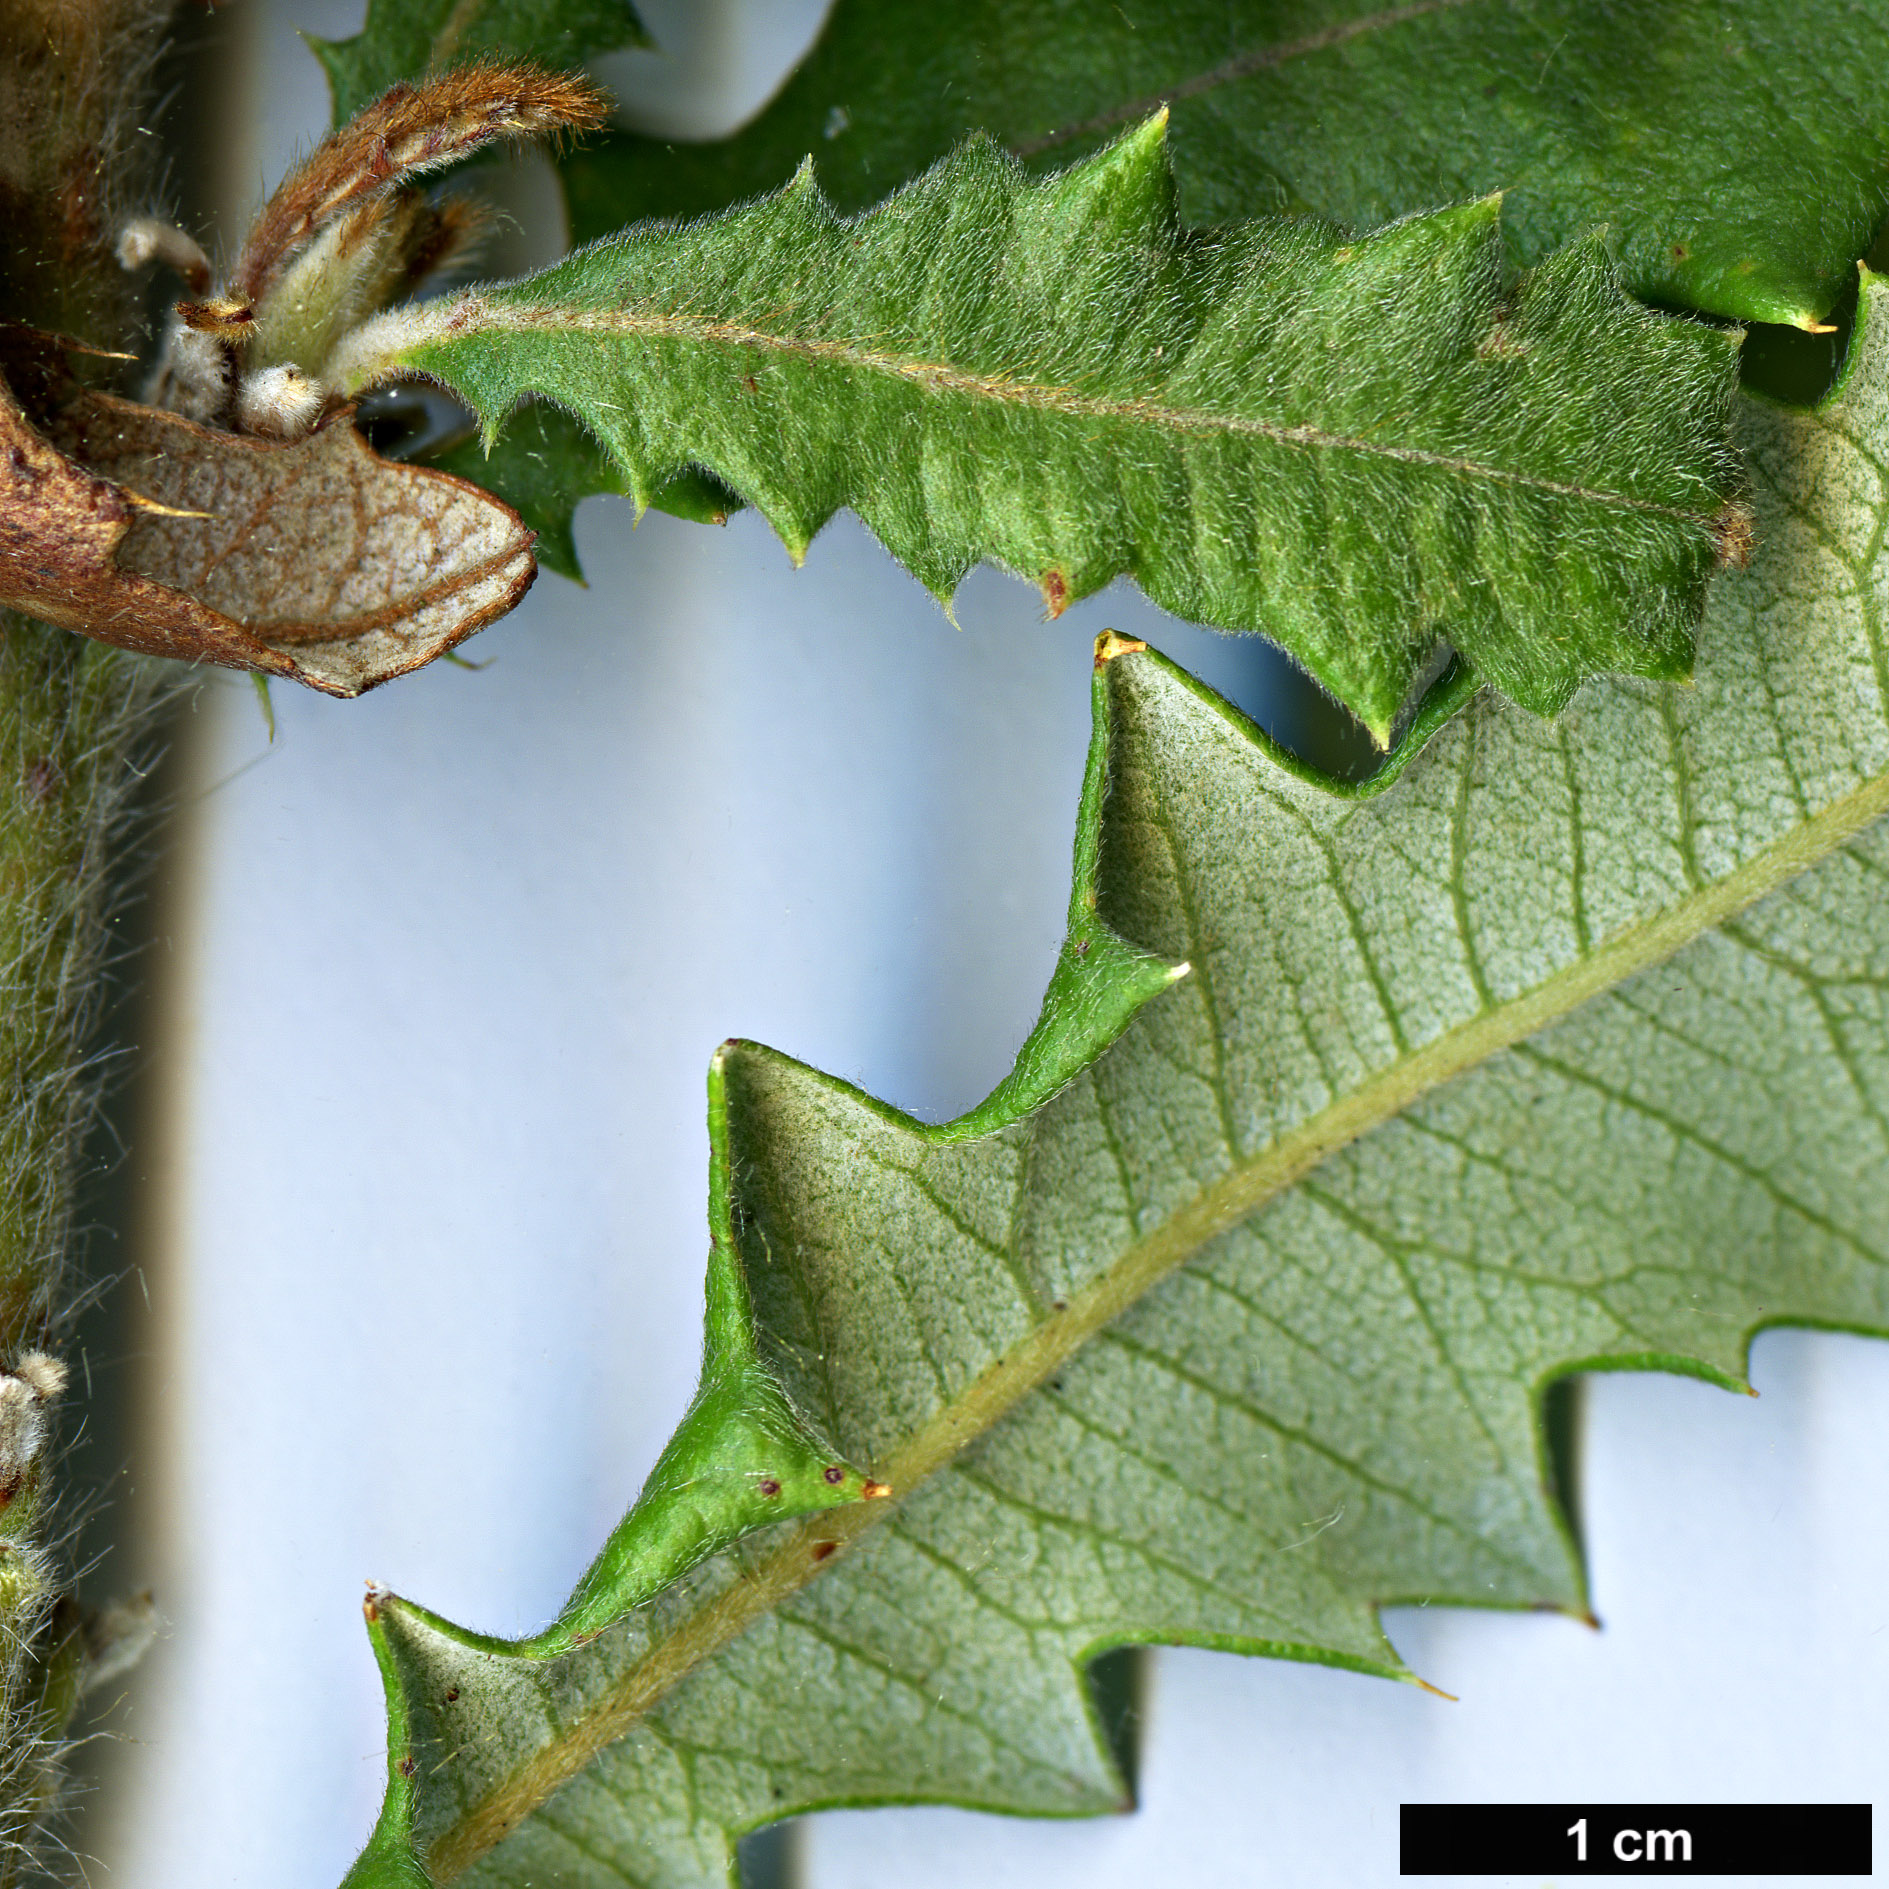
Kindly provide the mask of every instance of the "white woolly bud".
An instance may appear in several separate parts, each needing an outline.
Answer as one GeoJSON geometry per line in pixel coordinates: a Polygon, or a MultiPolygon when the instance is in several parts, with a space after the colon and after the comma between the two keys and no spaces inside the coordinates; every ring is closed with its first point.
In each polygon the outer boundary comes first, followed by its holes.
{"type": "Polygon", "coordinates": [[[63,1392],[69,1379],[69,1370],[64,1362],[42,1352],[31,1352],[22,1357],[15,1366],[13,1375],[28,1384],[43,1401],[49,1403],[56,1401],[63,1392]]]}
{"type": "Polygon", "coordinates": [[[226,425],[235,389],[236,363],[229,346],[217,335],[187,327],[181,323],[174,324],[163,359],[147,396],[148,402],[204,424],[226,425]]]}
{"type": "Polygon", "coordinates": [[[200,245],[184,231],[157,218],[133,218],[120,232],[115,251],[120,266],[131,272],[154,263],[164,263],[182,277],[193,291],[200,294],[209,287],[212,274],[209,260],[200,245]]]}
{"type": "Polygon", "coordinates": [[[11,1372],[0,1376],[0,1502],[9,1501],[44,1450],[49,1425],[48,1408],[61,1394],[67,1379],[66,1366],[42,1352],[26,1354],[11,1372]]]}
{"type": "Polygon", "coordinates": [[[305,437],[320,416],[326,400],[326,390],[320,382],[291,363],[262,370],[244,379],[238,393],[237,416],[241,430],[280,441],[305,437]]]}

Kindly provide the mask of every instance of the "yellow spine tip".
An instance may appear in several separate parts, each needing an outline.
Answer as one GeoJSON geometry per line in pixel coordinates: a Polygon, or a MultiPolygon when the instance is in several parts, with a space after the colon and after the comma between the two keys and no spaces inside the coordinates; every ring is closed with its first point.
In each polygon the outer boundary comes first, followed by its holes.
{"type": "Polygon", "coordinates": [[[1094,647],[1094,666],[1098,670],[1123,655],[1145,651],[1148,647],[1144,641],[1124,636],[1111,629],[1106,629],[1097,637],[1094,647]]]}

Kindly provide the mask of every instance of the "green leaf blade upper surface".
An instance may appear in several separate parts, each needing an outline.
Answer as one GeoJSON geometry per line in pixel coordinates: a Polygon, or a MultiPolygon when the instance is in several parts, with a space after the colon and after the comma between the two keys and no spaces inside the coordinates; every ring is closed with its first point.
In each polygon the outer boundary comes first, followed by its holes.
{"type": "Polygon", "coordinates": [[[1871,279],[1845,385],[1816,416],[1742,407],[1761,541],[1751,569],[1715,584],[1696,686],[1597,682],[1550,728],[1484,694],[1373,796],[1332,796],[1295,776],[1240,715],[1149,651],[1104,649],[1096,736],[1108,788],[1076,875],[1114,935],[1190,970],[1037,1112],[960,1141],[766,1049],[729,1047],[716,1161],[767,1359],[791,1398],[900,1497],[747,1538],[563,1660],[531,1663],[481,1649],[398,1600],[381,1603],[380,1630],[411,1721],[416,1840],[437,1882],[675,1885],[725,1880],[736,1832],[820,1805],[917,1800],[1059,1816],[1113,1809],[1125,1794],[1080,1675],[1085,1658],[1120,1641],[1186,1642],[1399,1672],[1374,1610],[1394,1598],[1584,1608],[1579,1563],[1546,1491],[1537,1414],[1544,1385],[1569,1368],[1664,1366],[1738,1383],[1752,1332],[1783,1321],[1889,1331],[1889,900],[1889,673],[1882,627],[1889,582],[1889,295],[1871,279]]]}
{"type": "Polygon", "coordinates": [[[1889,209],[1889,103],[1874,80],[1889,53],[1889,21],[1846,0],[1620,0],[1425,0],[1385,7],[1368,0],[1183,0],[1176,5],[1070,8],[1054,0],[991,0],[943,10],[911,0],[838,0],[816,45],[771,105],[732,139],[691,147],[622,134],[579,153],[564,166],[579,241],[647,216],[697,215],[777,187],[810,151],[836,204],[857,210],[923,169],[973,130],[984,130],[1034,165],[1068,160],[1168,102],[1183,216],[1214,224],[1277,209],[1310,210],[1359,230],[1449,201],[1508,191],[1505,227],[1517,261],[1534,262],[1598,224],[1609,225],[1634,294],[1735,319],[1806,324],[1826,317],[1889,209]]]}
{"type": "Polygon", "coordinates": [[[1052,613],[1128,570],[1155,601],[1185,618],[1273,636],[1385,740],[1444,638],[1514,700],[1553,713],[1590,673],[1685,674],[1705,578],[1719,556],[1737,473],[1724,433],[1737,337],[1643,311],[1622,295],[1599,243],[1577,244],[1506,287],[1493,199],[1410,220],[1351,242],[1308,220],[1270,219],[1206,237],[1179,229],[1159,118],[1069,172],[1032,184],[988,144],[975,142],[866,217],[837,218],[805,172],[780,196],[689,228],[630,231],[520,283],[385,317],[359,331],[330,372],[353,388],[405,371],[443,380],[496,428],[516,401],[534,392],[578,415],[605,442],[641,499],[688,466],[700,466],[764,512],[797,556],[834,511],[847,505],[941,598],[980,560],[1039,582],[1052,613]]]}
{"type": "Polygon", "coordinates": [[[555,70],[574,66],[599,53],[648,42],[631,0],[371,0],[361,32],[344,41],[308,38],[331,83],[334,124],[342,125],[395,82],[416,79],[428,71],[482,57],[525,59],[555,70]]]}

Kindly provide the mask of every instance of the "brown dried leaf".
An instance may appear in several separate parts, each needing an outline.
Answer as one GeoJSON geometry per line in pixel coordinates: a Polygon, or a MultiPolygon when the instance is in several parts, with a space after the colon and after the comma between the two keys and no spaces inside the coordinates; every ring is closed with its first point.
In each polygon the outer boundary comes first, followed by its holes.
{"type": "Polygon", "coordinates": [[[33,429],[9,388],[0,382],[0,601],[35,617],[149,653],[251,666],[286,674],[287,659],[273,657],[216,612],[115,565],[114,554],[132,519],[134,504],[120,489],[74,464],[33,429]]]}
{"type": "Polygon", "coordinates": [[[112,396],[81,392],[60,409],[43,437],[0,381],[0,602],[126,648],[290,677],[331,695],[351,696],[423,665],[512,608],[535,576],[531,533],[509,508],[465,480],[380,459],[343,417],[293,445],[239,437],[112,396]]]}

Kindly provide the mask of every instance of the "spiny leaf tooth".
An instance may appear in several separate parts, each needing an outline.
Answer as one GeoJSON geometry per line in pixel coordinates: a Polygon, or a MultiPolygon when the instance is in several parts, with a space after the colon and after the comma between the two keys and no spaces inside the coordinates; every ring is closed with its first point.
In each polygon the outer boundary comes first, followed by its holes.
{"type": "Polygon", "coordinates": [[[1093,656],[1093,667],[1099,670],[1122,655],[1144,651],[1149,647],[1145,641],[1122,635],[1111,628],[1100,633],[1095,640],[1093,656]]]}
{"type": "Polygon", "coordinates": [[[1095,155],[1075,165],[1056,179],[1056,189],[1047,193],[1019,192],[1021,205],[1033,208],[1040,203],[1047,215],[1035,222],[1031,235],[1054,235],[1043,226],[1054,223],[1090,230],[1097,250],[1103,253],[1101,239],[1126,237],[1143,246],[1166,237],[1179,220],[1174,178],[1167,145],[1167,111],[1163,108],[1095,155]]]}
{"type": "Polygon", "coordinates": [[[432,1881],[417,1854],[412,1839],[418,1763],[413,1747],[412,1724],[404,1680],[387,1633],[386,1614],[395,1597],[377,1583],[370,1581],[362,1610],[382,1682],[388,1720],[387,1778],[380,1815],[367,1845],[344,1879],[340,1889],[432,1889],[432,1881]]]}
{"type": "Polygon", "coordinates": [[[555,1657],[593,1637],[657,1595],[704,1561],[759,1528],[887,1496],[890,1486],[858,1470],[811,1434],[766,1368],[749,1357],[722,1364],[711,1358],[694,1403],[639,1495],[551,1627],[518,1648],[536,1658],[555,1657]]]}

